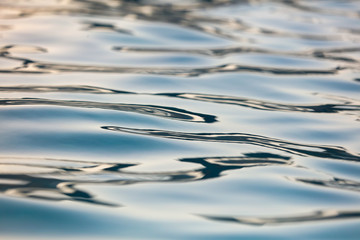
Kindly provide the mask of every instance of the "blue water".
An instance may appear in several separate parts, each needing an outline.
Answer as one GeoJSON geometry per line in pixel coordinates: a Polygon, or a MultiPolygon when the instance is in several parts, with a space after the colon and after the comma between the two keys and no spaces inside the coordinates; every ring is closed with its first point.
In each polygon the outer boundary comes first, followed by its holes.
{"type": "Polygon", "coordinates": [[[1,0],[0,6],[0,239],[310,239],[360,239],[360,67],[360,1],[310,0],[277,1],[257,0],[187,0],[181,1],[159,0],[1,0]]]}

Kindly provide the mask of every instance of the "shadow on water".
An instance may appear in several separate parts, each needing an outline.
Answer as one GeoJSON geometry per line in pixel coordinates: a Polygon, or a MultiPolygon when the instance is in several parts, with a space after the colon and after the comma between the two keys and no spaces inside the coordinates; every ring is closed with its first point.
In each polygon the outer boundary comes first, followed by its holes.
{"type": "Polygon", "coordinates": [[[0,165],[3,170],[0,173],[0,191],[5,194],[20,197],[55,201],[66,200],[77,201],[108,206],[118,206],[118,205],[98,200],[90,193],[76,188],[77,185],[90,184],[125,185],[138,183],[161,182],[168,182],[172,183],[181,182],[189,182],[198,181],[215,178],[220,178],[224,171],[253,167],[257,167],[279,165],[290,165],[292,162],[289,157],[268,153],[259,152],[257,153],[247,153],[242,156],[218,157],[184,158],[178,160],[178,161],[191,163],[202,166],[199,168],[179,171],[157,172],[140,172],[125,170],[129,167],[138,165],[131,163],[109,163],[54,159],[10,158],[4,157],[0,158],[0,165]]]}
{"type": "Polygon", "coordinates": [[[164,130],[144,129],[129,128],[114,126],[103,126],[102,129],[108,130],[128,133],[152,136],[153,137],[157,137],[191,141],[214,142],[226,143],[247,144],[255,145],[278,150],[297,155],[342,160],[353,161],[360,162],[360,156],[349,152],[345,148],[338,146],[316,145],[294,143],[279,139],[258,135],[243,133],[192,133],[169,131],[164,130]]]}

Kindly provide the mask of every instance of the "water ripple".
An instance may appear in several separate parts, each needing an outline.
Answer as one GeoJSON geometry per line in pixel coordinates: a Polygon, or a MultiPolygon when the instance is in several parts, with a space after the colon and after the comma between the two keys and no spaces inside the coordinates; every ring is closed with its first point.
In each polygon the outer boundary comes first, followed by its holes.
{"type": "Polygon", "coordinates": [[[225,216],[219,216],[199,215],[209,220],[232,222],[242,224],[246,224],[256,226],[273,225],[277,225],[290,224],[312,222],[334,220],[356,219],[360,219],[360,211],[354,210],[351,211],[347,210],[321,210],[317,211],[302,215],[297,215],[286,217],[271,217],[265,218],[259,217],[247,217],[225,216]]]}
{"type": "Polygon", "coordinates": [[[64,106],[69,107],[92,108],[121,111],[131,112],[143,114],[160,117],[168,118],[176,120],[188,121],[193,122],[199,122],[212,123],[216,121],[216,117],[212,115],[191,112],[186,110],[173,107],[169,107],[152,105],[128,104],[118,103],[105,103],[101,102],[81,101],[57,100],[34,98],[23,98],[21,99],[0,99],[0,106],[28,105],[41,105],[64,106]]]}
{"type": "Polygon", "coordinates": [[[161,93],[157,95],[162,95],[179,98],[195,100],[207,102],[226,104],[237,105],[243,107],[247,107],[260,110],[275,111],[305,112],[314,113],[337,113],[345,111],[353,111],[360,112],[360,104],[355,100],[349,100],[344,104],[330,104],[308,105],[296,105],[276,103],[254,99],[243,98],[218,95],[202,94],[182,93],[161,93]]]}
{"type": "Polygon", "coordinates": [[[360,66],[360,8],[359,1],[258,0],[0,0],[0,134],[0,239],[69,238],[128,239],[358,239],[360,215],[358,209],[360,186],[358,175],[360,169],[359,138],[360,102],[358,98],[360,66]],[[131,120],[116,117],[125,113],[131,115],[131,120]],[[119,126],[109,126],[120,120],[119,126]]]}
{"type": "Polygon", "coordinates": [[[256,54],[261,54],[283,56],[306,57],[331,60],[331,61],[335,61],[351,63],[357,63],[359,60],[349,57],[344,56],[330,55],[332,54],[359,52],[360,48],[358,47],[331,48],[329,49],[315,49],[310,51],[298,52],[277,51],[265,49],[254,47],[245,47],[241,46],[221,48],[207,49],[198,49],[160,48],[150,48],[132,47],[128,47],[114,46],[112,49],[115,51],[127,53],[156,53],[154,54],[163,53],[175,53],[194,54],[215,57],[223,57],[228,55],[239,54],[247,54],[251,53],[256,54]]]}
{"type": "Polygon", "coordinates": [[[295,143],[279,139],[259,135],[243,133],[192,133],[169,131],[164,130],[144,129],[129,128],[114,126],[103,126],[102,129],[121,132],[152,136],[157,137],[192,141],[215,142],[229,143],[246,144],[256,145],[268,148],[275,149],[286,152],[302,156],[306,156],[324,158],[337,159],[360,162],[360,156],[356,154],[351,153],[343,147],[339,146],[315,145],[295,143]]]}
{"type": "Polygon", "coordinates": [[[25,58],[11,56],[6,52],[2,52],[0,57],[11,60],[20,61],[21,65],[12,69],[0,69],[0,73],[13,73],[40,74],[53,73],[78,72],[119,73],[145,74],[158,75],[164,75],[188,77],[198,77],[206,74],[227,73],[246,72],[265,73],[279,75],[333,75],[339,73],[337,72],[350,68],[339,66],[334,68],[324,69],[304,69],[282,68],[258,66],[251,66],[232,63],[209,67],[189,68],[190,67],[182,68],[138,67],[117,67],[88,65],[64,64],[40,62],[25,58]]]}
{"type": "MultiPolygon", "coordinates": [[[[137,94],[159,96],[163,96],[182,99],[193,100],[212,103],[235,105],[259,110],[274,111],[299,112],[308,113],[323,113],[360,112],[360,102],[354,99],[334,96],[321,96],[341,103],[331,103],[307,105],[299,105],[285,104],[254,99],[230,96],[194,93],[155,93],[151,94],[132,92],[121,90],[105,88],[95,86],[81,85],[63,85],[59,86],[41,85],[33,86],[35,85],[22,85],[20,86],[8,86],[0,87],[0,92],[40,92],[38,93],[55,92],[82,93],[101,94],[137,94]]],[[[208,116],[206,122],[214,122],[208,116]]],[[[62,106],[70,106],[65,103],[62,106]]],[[[41,104],[34,102],[30,104],[41,104]]],[[[92,105],[90,101],[87,105],[92,105]]],[[[314,94],[318,96],[322,94],[314,94]]],[[[106,109],[107,107],[102,107],[106,109]]]]}
{"type": "Polygon", "coordinates": [[[316,179],[296,178],[289,178],[289,179],[294,181],[308,184],[316,186],[321,186],[330,188],[334,189],[347,190],[359,192],[360,190],[360,182],[334,177],[331,179],[325,179],[327,180],[321,179],[316,179]]]}
{"type": "Polygon", "coordinates": [[[148,172],[131,171],[125,169],[139,165],[135,163],[118,163],[55,159],[0,157],[0,165],[2,169],[0,172],[0,191],[8,195],[19,197],[61,201],[59,200],[68,200],[77,201],[108,206],[117,206],[119,205],[97,200],[91,193],[77,189],[76,185],[89,184],[126,185],[135,183],[164,182],[188,182],[204,180],[214,178],[220,178],[224,171],[253,167],[260,167],[278,165],[290,165],[292,162],[289,157],[263,152],[256,153],[246,153],[242,156],[187,158],[178,159],[181,162],[185,162],[200,165],[201,167],[178,171],[148,172]]]}

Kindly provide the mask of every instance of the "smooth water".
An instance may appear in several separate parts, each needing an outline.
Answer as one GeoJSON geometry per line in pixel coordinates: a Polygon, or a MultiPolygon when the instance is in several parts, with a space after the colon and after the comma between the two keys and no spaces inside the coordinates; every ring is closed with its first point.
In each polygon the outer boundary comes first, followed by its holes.
{"type": "Polygon", "coordinates": [[[0,0],[0,17],[0,239],[293,239],[360,239],[360,224],[360,1],[312,0],[201,0],[195,1],[139,0],[0,0]]]}

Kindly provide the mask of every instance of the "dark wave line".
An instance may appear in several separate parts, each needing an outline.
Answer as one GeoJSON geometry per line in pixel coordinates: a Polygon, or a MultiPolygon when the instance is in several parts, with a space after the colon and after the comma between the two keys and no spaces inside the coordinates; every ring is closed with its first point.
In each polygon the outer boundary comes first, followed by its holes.
{"type": "Polygon", "coordinates": [[[295,0],[282,0],[281,2],[286,5],[293,8],[307,12],[311,12],[327,14],[335,15],[344,16],[351,18],[360,18],[360,12],[358,11],[345,11],[332,9],[320,8],[311,6],[303,5],[305,4],[300,4],[299,1],[295,0]]]}
{"type": "Polygon", "coordinates": [[[229,73],[244,72],[265,73],[279,75],[335,75],[340,71],[348,68],[344,67],[339,67],[327,69],[291,69],[271,67],[249,66],[237,64],[226,64],[212,67],[194,68],[163,68],[155,67],[151,68],[147,67],[116,67],[100,66],[59,64],[40,62],[36,62],[31,60],[23,61],[22,65],[13,69],[0,69],[0,73],[23,73],[30,74],[28,73],[39,74],[39,73],[46,74],[51,73],[74,72],[112,73],[117,73],[140,74],[163,75],[186,77],[196,77],[208,74],[229,73]]]}
{"type": "Polygon", "coordinates": [[[360,217],[360,211],[356,210],[349,211],[333,210],[321,210],[313,212],[302,215],[297,215],[286,217],[256,217],[226,216],[198,215],[206,219],[211,220],[244,224],[256,226],[273,225],[279,225],[301,223],[306,223],[313,222],[334,220],[359,219],[360,217]]]}
{"type": "MultiPolygon", "coordinates": [[[[28,7],[30,6],[24,7],[20,5],[16,6],[17,8],[31,11],[36,11],[40,12],[53,10],[56,14],[56,9],[58,13],[69,12],[86,12],[95,14],[106,14],[122,15],[126,10],[132,13],[137,12],[141,15],[146,16],[152,16],[156,17],[159,10],[165,11],[170,11],[170,10],[184,14],[192,10],[223,7],[224,6],[237,5],[241,4],[246,5],[250,4],[254,1],[248,0],[203,0],[184,2],[177,4],[173,1],[161,2],[153,2],[138,0],[121,0],[120,4],[106,2],[99,0],[88,1],[78,0],[73,0],[68,2],[68,7],[28,7]],[[72,4],[76,7],[69,8],[72,4]],[[154,10],[158,10],[155,13],[154,10]]],[[[300,10],[314,12],[337,13],[340,15],[345,15],[350,16],[359,14],[357,12],[336,11],[331,9],[324,9],[312,6],[309,6],[301,4],[296,0],[282,0],[277,2],[289,7],[296,8],[300,10]]],[[[2,7],[10,7],[15,6],[10,4],[3,4],[2,7]]],[[[263,0],[259,3],[266,3],[272,1],[267,0],[263,0]]],[[[173,16],[169,16],[170,19],[173,16]]]]}
{"type": "Polygon", "coordinates": [[[83,23],[87,26],[82,30],[88,30],[86,31],[93,30],[105,30],[119,33],[123,34],[132,35],[134,34],[129,30],[115,26],[114,24],[101,22],[89,21],[84,21],[83,23]]]}
{"type": "Polygon", "coordinates": [[[201,94],[193,93],[159,93],[158,95],[179,98],[193,100],[215,103],[235,105],[259,110],[276,111],[302,112],[315,113],[337,113],[345,111],[360,111],[360,104],[355,104],[355,102],[350,100],[344,104],[330,104],[308,105],[299,105],[283,104],[253,99],[226,96],[222,95],[201,94]]]}
{"type": "MultiPolygon", "coordinates": [[[[146,94],[148,95],[172,97],[176,98],[199,101],[222,104],[236,105],[242,107],[246,107],[259,110],[274,111],[299,112],[310,113],[330,113],[351,112],[356,112],[360,111],[360,105],[354,100],[350,99],[342,100],[343,104],[336,104],[330,103],[315,105],[298,105],[284,104],[254,99],[245,98],[222,95],[217,95],[193,93],[156,93],[154,94],[146,94]]],[[[51,86],[43,85],[45,86],[37,85],[22,85],[18,86],[12,86],[0,87],[0,92],[61,92],[80,93],[103,94],[143,94],[139,93],[113,89],[84,85],[65,85],[51,86]]],[[[340,99],[332,99],[338,101],[340,99]]]]}
{"type": "Polygon", "coordinates": [[[16,17],[26,17],[38,14],[64,14],[100,16],[109,16],[129,18],[133,20],[137,20],[170,23],[222,38],[240,39],[225,32],[219,27],[205,27],[201,25],[204,23],[223,23],[223,19],[209,17],[199,16],[193,13],[192,9],[194,10],[200,7],[209,7],[213,4],[192,4],[191,7],[182,5],[168,4],[148,4],[141,1],[121,1],[118,6],[109,6],[106,2],[100,1],[92,1],[72,0],[67,6],[34,8],[6,5],[1,7],[6,8],[15,9],[19,11],[10,16],[13,18],[16,17]],[[81,6],[75,8],[72,6],[81,6]]]}
{"type": "MultiPolygon", "coordinates": [[[[211,8],[225,5],[238,4],[249,4],[249,1],[221,1],[217,2],[211,1],[201,1],[190,4],[174,4],[174,1],[166,4],[159,4],[140,1],[122,1],[117,5],[109,5],[105,2],[101,1],[92,1],[72,0],[67,6],[47,7],[36,8],[7,5],[1,7],[18,10],[10,17],[26,17],[38,14],[52,14],[89,15],[112,16],[128,18],[144,21],[161,22],[169,23],[218,37],[234,40],[238,42],[244,40],[244,37],[232,33],[235,29],[241,33],[245,33],[265,35],[279,37],[289,37],[312,40],[329,41],[340,40],[338,36],[329,36],[286,32],[268,28],[253,26],[241,20],[235,19],[230,19],[200,15],[195,12],[200,9],[211,8]],[[226,31],[230,29],[233,31],[226,31]]],[[[128,34],[129,31],[111,26],[105,24],[106,28],[116,32],[128,34]]],[[[294,2],[290,5],[288,1],[279,2],[287,6],[291,6],[299,9],[299,5],[294,2]]],[[[332,11],[332,14],[337,14],[337,11],[332,11]]],[[[95,23],[100,26],[103,23],[95,23]]],[[[344,15],[341,11],[339,14],[344,15]]]]}
{"type": "MultiPolygon", "coordinates": [[[[171,183],[200,181],[222,177],[226,171],[252,167],[261,167],[279,165],[289,165],[293,164],[289,157],[265,152],[256,152],[254,153],[246,153],[241,156],[233,156],[211,157],[187,158],[179,159],[178,161],[196,164],[202,166],[194,169],[175,171],[151,172],[132,171],[127,168],[139,165],[135,163],[101,162],[93,161],[86,161],[46,158],[42,159],[36,158],[26,158],[0,157],[0,166],[7,168],[10,167],[12,171],[0,172],[0,193],[12,196],[33,199],[38,199],[52,201],[59,201],[68,200],[112,207],[120,205],[99,200],[91,193],[86,190],[79,190],[78,186],[85,184],[100,185],[112,185],[119,186],[142,183],[154,183],[169,182],[171,183]]],[[[346,190],[354,190],[358,191],[358,183],[336,179],[336,186],[332,182],[330,186],[328,181],[304,181],[307,183],[329,187],[342,188],[346,190]]],[[[250,221],[246,219],[247,224],[264,224],[265,220],[250,221]]],[[[303,179],[289,179],[298,182],[304,182],[303,179]]],[[[287,222],[287,218],[279,221],[287,222]]],[[[272,219],[270,224],[276,224],[272,219]]]]}
{"type": "Polygon", "coordinates": [[[58,85],[54,86],[50,85],[19,85],[17,86],[0,86],[0,91],[5,92],[59,92],[78,93],[101,94],[136,94],[138,93],[132,92],[112,89],[86,85],[58,85]]]}
{"type": "Polygon", "coordinates": [[[121,52],[138,53],[179,53],[194,54],[215,57],[221,57],[229,55],[247,53],[265,54],[285,56],[305,57],[309,57],[329,60],[345,62],[352,63],[357,63],[358,60],[348,57],[341,56],[331,55],[331,53],[337,53],[356,52],[360,51],[360,48],[354,47],[345,48],[323,49],[316,49],[311,51],[301,52],[296,52],[276,51],[253,47],[229,47],[223,48],[201,49],[189,49],[167,48],[154,48],[134,47],[130,47],[114,46],[112,50],[121,52]]]}
{"type": "Polygon", "coordinates": [[[340,48],[333,48],[321,49],[315,50],[312,52],[319,53],[347,53],[358,52],[360,51],[360,47],[344,47],[340,48]]]}
{"type": "MultiPolygon", "coordinates": [[[[0,158],[0,166],[9,166],[18,170],[14,173],[0,173],[0,192],[8,195],[32,199],[36,199],[58,201],[68,200],[106,206],[113,207],[117,207],[120,205],[98,200],[91,194],[86,191],[77,189],[76,186],[77,182],[70,178],[67,180],[62,179],[59,176],[63,175],[64,177],[79,174],[82,172],[89,172],[100,171],[103,169],[110,168],[119,170],[125,168],[136,165],[134,164],[127,164],[117,163],[109,164],[90,162],[75,161],[58,159],[29,159],[20,160],[15,158],[5,158],[11,160],[4,163],[4,158],[0,158]],[[48,170],[45,172],[37,172],[39,168],[48,170]],[[30,167],[35,169],[31,172],[28,172],[30,167]],[[37,164],[32,162],[38,162],[37,164]]],[[[96,182],[95,177],[93,182],[96,182]]]]}
{"type": "Polygon", "coordinates": [[[235,47],[219,48],[205,49],[201,49],[169,48],[154,48],[136,47],[132,47],[114,46],[111,50],[122,52],[128,52],[133,53],[131,52],[150,53],[183,53],[196,54],[210,56],[218,56],[216,57],[225,56],[230,54],[241,53],[272,53],[271,51],[259,48],[251,47],[235,47]]]}
{"type": "Polygon", "coordinates": [[[360,192],[360,182],[334,177],[331,179],[326,180],[320,179],[316,179],[296,178],[292,178],[286,177],[289,179],[296,182],[299,182],[316,186],[326,187],[334,189],[346,190],[357,191],[355,192],[360,192]]]}
{"type": "Polygon", "coordinates": [[[23,98],[19,99],[0,99],[0,106],[28,105],[49,105],[69,107],[92,108],[111,110],[131,112],[149,115],[159,117],[169,118],[174,120],[178,120],[194,122],[212,123],[217,121],[216,116],[199,113],[191,112],[180,108],[150,105],[131,104],[115,103],[94,102],[88,101],[77,101],[61,100],[57,100],[34,98],[23,98]]]}
{"type": "Polygon", "coordinates": [[[141,129],[111,126],[103,126],[102,129],[121,132],[144,135],[155,137],[183,140],[191,141],[214,142],[245,144],[255,145],[278,150],[302,156],[307,156],[323,158],[353,161],[360,162],[360,156],[350,153],[344,148],[339,146],[317,145],[304,144],[289,142],[284,140],[258,135],[243,133],[191,133],[149,129],[141,129]]]}
{"type": "MultiPolygon", "coordinates": [[[[339,67],[328,69],[302,69],[280,68],[273,67],[251,66],[230,63],[212,67],[192,68],[187,67],[185,68],[175,68],[143,67],[120,67],[98,66],[87,65],[67,64],[62,64],[42,62],[35,61],[27,58],[12,56],[13,49],[20,46],[12,45],[8,45],[0,49],[0,57],[13,61],[21,62],[21,65],[12,69],[0,69],[0,73],[47,73],[70,72],[89,72],[112,73],[124,73],[143,74],[166,75],[189,77],[194,77],[206,74],[241,72],[247,72],[264,73],[280,75],[333,75],[337,73],[341,70],[347,69],[349,67],[339,67]]],[[[33,50],[37,49],[35,46],[33,50]]]]}
{"type": "Polygon", "coordinates": [[[135,166],[138,164],[128,163],[111,163],[69,160],[55,159],[2,158],[0,158],[0,166],[9,166],[16,170],[12,173],[2,173],[0,170],[0,192],[8,195],[26,198],[58,201],[65,200],[69,200],[109,206],[118,206],[118,205],[97,200],[94,195],[84,190],[77,189],[77,186],[83,184],[98,184],[115,185],[119,186],[138,183],[177,182],[190,182],[216,178],[220,178],[224,171],[243,168],[293,164],[289,157],[268,153],[256,152],[258,153],[246,153],[242,156],[187,158],[179,159],[179,161],[197,164],[202,167],[194,169],[178,171],[152,172],[141,172],[125,170],[129,167],[135,166]],[[51,198],[48,193],[56,193],[58,196],[51,195],[51,198]]]}
{"type": "Polygon", "coordinates": [[[11,44],[3,46],[0,49],[0,56],[3,57],[10,57],[11,59],[11,54],[18,53],[47,53],[48,51],[47,49],[42,47],[36,46],[26,45],[22,45],[11,44]]]}

